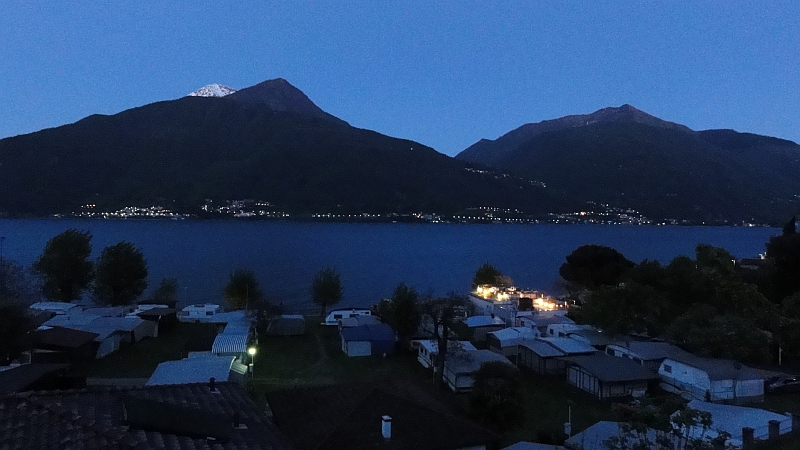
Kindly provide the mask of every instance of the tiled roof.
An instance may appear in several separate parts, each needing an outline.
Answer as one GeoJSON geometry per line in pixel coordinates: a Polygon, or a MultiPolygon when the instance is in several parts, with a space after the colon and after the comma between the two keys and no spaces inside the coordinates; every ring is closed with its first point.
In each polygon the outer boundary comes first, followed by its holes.
{"type": "Polygon", "coordinates": [[[242,387],[232,383],[217,383],[218,393],[212,393],[206,384],[170,386],[122,387],[98,386],[76,390],[29,392],[0,397],[0,448],[23,449],[65,448],[72,449],[147,449],[154,448],[170,450],[197,449],[286,449],[291,448],[263,412],[250,400],[242,387]],[[215,418],[217,426],[208,430],[194,426],[202,421],[191,420],[195,417],[215,418]],[[246,428],[233,428],[235,414],[246,428]],[[147,420],[142,420],[142,405],[151,406],[145,410],[147,420]],[[203,435],[218,437],[214,440],[206,439],[203,435]]]}
{"type": "Polygon", "coordinates": [[[306,388],[270,393],[268,398],[276,423],[299,450],[367,449],[412,449],[417,450],[463,448],[490,444],[499,439],[496,435],[482,428],[447,414],[430,409],[406,398],[391,393],[381,388],[368,385],[341,385],[315,388],[306,388]],[[392,418],[391,437],[388,441],[381,435],[381,418],[384,414],[392,418]]]}
{"type": "Polygon", "coordinates": [[[39,380],[51,374],[58,372],[62,372],[69,368],[69,364],[41,363],[34,363],[30,364],[23,364],[19,366],[0,371],[0,395],[18,392],[28,389],[39,380]]]}

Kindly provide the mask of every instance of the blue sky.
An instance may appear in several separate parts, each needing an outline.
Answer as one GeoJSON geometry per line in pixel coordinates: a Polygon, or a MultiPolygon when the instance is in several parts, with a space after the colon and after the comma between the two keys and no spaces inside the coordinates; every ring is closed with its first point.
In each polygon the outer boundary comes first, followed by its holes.
{"type": "Polygon", "coordinates": [[[306,93],[319,107],[359,127],[421,142],[451,156],[483,137],[493,139],[523,124],[629,103],[653,115],[697,129],[729,128],[800,141],[800,1],[743,2],[733,1],[493,1],[258,1],[114,1],[49,2],[32,0],[5,0],[0,22],[0,138],[73,122],[93,113],[110,114],[157,101],[177,98],[214,81],[238,89],[281,76],[306,93]]]}

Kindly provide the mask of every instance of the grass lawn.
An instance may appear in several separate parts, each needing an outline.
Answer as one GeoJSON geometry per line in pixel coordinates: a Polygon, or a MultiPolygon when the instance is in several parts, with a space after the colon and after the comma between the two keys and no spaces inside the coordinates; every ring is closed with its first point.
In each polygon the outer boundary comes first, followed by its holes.
{"type": "MultiPolygon", "coordinates": [[[[255,400],[263,405],[265,393],[295,387],[354,382],[383,382],[430,407],[464,417],[468,417],[467,394],[457,395],[448,390],[436,390],[433,385],[432,372],[424,368],[417,362],[415,354],[403,353],[385,359],[377,357],[347,357],[340,349],[340,341],[337,328],[320,326],[310,319],[306,335],[289,337],[266,337],[261,339],[255,365],[251,391],[255,400]]],[[[573,430],[579,431],[600,420],[613,420],[614,416],[609,403],[599,401],[582,392],[569,388],[563,378],[542,377],[526,371],[521,396],[526,409],[526,420],[523,428],[502,435],[505,446],[520,440],[535,441],[543,436],[550,436],[555,439],[564,439],[563,425],[567,420],[570,405],[572,410],[573,430]]]]}
{"type": "Polygon", "coordinates": [[[89,378],[149,378],[160,362],[172,360],[177,360],[187,357],[188,352],[196,350],[199,342],[208,342],[207,348],[210,349],[216,332],[216,326],[210,324],[178,322],[174,329],[165,332],[154,338],[147,338],[103,358],[92,362],[80,371],[89,378]]]}

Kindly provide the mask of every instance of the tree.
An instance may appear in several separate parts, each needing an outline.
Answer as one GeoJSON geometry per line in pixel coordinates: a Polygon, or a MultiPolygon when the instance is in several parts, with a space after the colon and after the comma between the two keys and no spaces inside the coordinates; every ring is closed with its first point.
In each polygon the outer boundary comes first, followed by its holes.
{"type": "Polygon", "coordinates": [[[490,285],[494,286],[503,285],[509,285],[514,283],[510,278],[505,276],[495,267],[487,262],[477,269],[472,282],[472,288],[474,289],[481,285],[490,285]]]}
{"type": "Polygon", "coordinates": [[[444,369],[449,350],[448,342],[451,338],[451,329],[458,315],[458,311],[462,309],[467,302],[465,297],[459,296],[454,293],[450,293],[447,297],[428,298],[421,303],[421,309],[425,319],[424,326],[429,327],[437,343],[438,349],[438,353],[435,370],[436,371],[435,382],[438,388],[442,387],[444,383],[444,369]]]}
{"type": "Polygon", "coordinates": [[[343,289],[339,273],[334,268],[326,268],[317,272],[312,281],[311,290],[312,300],[321,307],[322,318],[325,318],[327,307],[331,306],[337,303],[341,300],[343,293],[343,289]]]}
{"type": "Polygon", "coordinates": [[[524,418],[524,409],[519,399],[519,392],[521,377],[518,369],[504,362],[494,361],[483,363],[475,374],[473,388],[469,396],[469,405],[474,414],[480,421],[501,431],[517,428],[522,425],[524,418]]]}
{"type": "Polygon", "coordinates": [[[774,268],[771,275],[771,283],[774,290],[774,296],[773,301],[779,302],[784,298],[791,295],[796,292],[800,291],[800,234],[794,230],[794,224],[793,221],[791,227],[787,224],[784,228],[783,234],[771,237],[766,245],[766,256],[774,261],[774,268]]]}
{"type": "Polygon", "coordinates": [[[238,269],[230,274],[229,280],[223,291],[223,296],[231,307],[235,309],[249,309],[249,306],[257,304],[261,301],[263,297],[259,284],[253,271],[249,269],[238,269]]]}
{"type": "Polygon", "coordinates": [[[29,331],[35,328],[34,322],[28,313],[28,308],[19,302],[6,298],[0,298],[0,365],[5,365],[15,358],[23,350],[22,345],[23,336],[29,331]]]}
{"type": "Polygon", "coordinates": [[[615,407],[629,420],[618,423],[620,433],[603,441],[603,446],[609,450],[714,450],[731,448],[728,442],[730,435],[724,432],[716,433],[713,438],[706,434],[712,429],[713,422],[711,413],[687,407],[685,403],[677,403],[672,399],[661,400],[661,403],[645,398],[635,404],[615,407]]]}
{"type": "Polygon", "coordinates": [[[91,254],[91,233],[70,229],[54,237],[48,241],[42,253],[32,267],[35,272],[43,279],[42,292],[45,297],[52,300],[67,302],[79,299],[92,280],[93,276],[93,263],[88,259],[91,254]]]}
{"type": "Polygon", "coordinates": [[[378,307],[378,315],[388,324],[393,328],[403,342],[417,330],[421,321],[421,315],[419,307],[419,296],[415,289],[407,286],[402,282],[395,290],[391,300],[381,302],[378,307]]]}
{"type": "Polygon", "coordinates": [[[176,278],[164,278],[156,289],[150,295],[147,300],[149,303],[156,304],[163,304],[174,308],[178,301],[179,286],[176,278]]]}
{"type": "Polygon", "coordinates": [[[104,248],[97,260],[96,267],[96,275],[94,285],[94,297],[100,303],[115,306],[133,304],[147,287],[148,268],[143,253],[132,244],[124,241],[117,244],[104,248]]]}
{"type": "Polygon", "coordinates": [[[566,256],[566,262],[559,269],[560,276],[567,281],[592,290],[602,286],[613,286],[619,283],[625,272],[636,265],[627,259],[618,251],[609,247],[597,245],[582,245],[566,256]]]}
{"type": "Polygon", "coordinates": [[[22,266],[8,259],[2,259],[0,262],[0,301],[4,300],[18,302],[24,304],[30,304],[34,302],[36,298],[35,290],[31,287],[35,284],[30,280],[22,266]]]}

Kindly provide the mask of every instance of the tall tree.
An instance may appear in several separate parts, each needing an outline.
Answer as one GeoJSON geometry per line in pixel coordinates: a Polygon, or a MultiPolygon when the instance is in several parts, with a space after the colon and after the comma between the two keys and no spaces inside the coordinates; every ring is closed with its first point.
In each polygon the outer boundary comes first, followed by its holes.
{"type": "Polygon", "coordinates": [[[132,244],[124,241],[105,248],[101,253],[96,264],[96,275],[94,285],[94,295],[96,300],[101,303],[114,306],[131,304],[135,302],[147,287],[148,268],[143,253],[132,244]]]}
{"type": "Polygon", "coordinates": [[[766,245],[766,256],[774,261],[774,270],[772,270],[771,278],[775,296],[772,300],[778,302],[796,292],[800,291],[800,234],[795,231],[794,218],[789,226],[788,223],[784,228],[783,234],[771,237],[766,245]]]}
{"type": "Polygon", "coordinates": [[[474,414],[480,421],[501,431],[517,428],[522,425],[524,418],[524,409],[520,400],[520,392],[521,377],[518,369],[504,362],[493,361],[483,363],[475,374],[473,388],[469,396],[469,404],[474,414]]]}
{"type": "Polygon", "coordinates": [[[582,245],[565,257],[566,261],[559,269],[559,274],[564,280],[589,289],[595,289],[601,286],[612,286],[618,284],[625,272],[636,265],[627,259],[618,251],[609,247],[597,245],[582,245]]]}
{"type": "Polygon", "coordinates": [[[0,261],[0,301],[5,300],[9,300],[25,304],[29,304],[34,302],[37,296],[33,287],[35,284],[26,273],[23,267],[19,264],[5,258],[0,261]]]}
{"type": "Polygon", "coordinates": [[[245,309],[257,304],[263,299],[263,295],[260,289],[259,284],[254,272],[249,269],[238,269],[230,274],[229,280],[223,291],[223,296],[231,307],[235,309],[245,309]]]}
{"type": "Polygon", "coordinates": [[[472,282],[473,289],[477,288],[480,285],[491,285],[495,286],[502,285],[508,285],[513,284],[512,280],[504,275],[495,267],[487,262],[477,269],[472,282]]]}
{"type": "Polygon", "coordinates": [[[321,307],[322,316],[324,319],[328,307],[333,305],[339,302],[343,295],[343,290],[340,275],[334,268],[325,268],[317,273],[312,280],[311,289],[312,300],[321,307]]]}
{"type": "Polygon", "coordinates": [[[91,254],[91,233],[70,229],[48,240],[43,252],[32,266],[33,270],[40,276],[43,282],[42,291],[45,297],[52,300],[67,302],[79,299],[90,283],[93,277],[93,266],[89,258],[91,254]]]}
{"type": "Polygon", "coordinates": [[[35,328],[33,321],[28,313],[28,309],[22,303],[6,298],[0,299],[0,365],[5,365],[15,358],[23,350],[22,345],[23,336],[29,331],[35,328]]]}
{"type": "Polygon", "coordinates": [[[421,303],[421,308],[425,322],[424,326],[429,327],[437,342],[438,350],[438,354],[436,362],[436,373],[435,380],[437,388],[444,386],[444,370],[449,348],[448,342],[451,338],[451,329],[456,320],[458,313],[467,303],[467,298],[451,293],[446,297],[428,298],[421,303]]]}
{"type": "Polygon", "coordinates": [[[174,308],[178,301],[179,284],[176,278],[163,278],[159,285],[151,294],[147,299],[149,303],[158,304],[163,304],[174,308]]]}
{"type": "Polygon", "coordinates": [[[421,314],[419,306],[419,296],[416,290],[401,283],[396,288],[390,301],[384,301],[379,304],[378,314],[393,328],[403,342],[407,341],[408,337],[418,330],[421,320],[421,314]]]}

